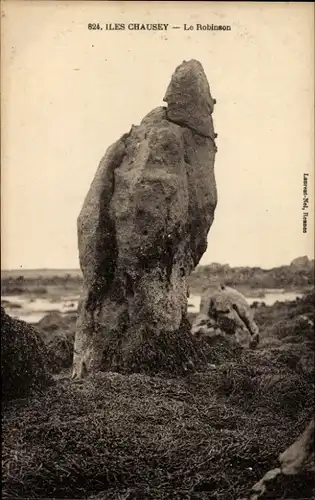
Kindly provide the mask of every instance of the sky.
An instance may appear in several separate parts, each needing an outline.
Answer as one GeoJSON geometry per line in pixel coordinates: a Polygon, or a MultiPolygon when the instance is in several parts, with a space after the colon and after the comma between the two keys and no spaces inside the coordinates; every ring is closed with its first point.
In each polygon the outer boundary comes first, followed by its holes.
{"type": "Polygon", "coordinates": [[[76,220],[100,160],[109,146],[154,108],[163,104],[163,98],[172,73],[183,60],[198,59],[203,66],[217,104],[213,115],[218,149],[215,164],[218,199],[214,222],[208,236],[208,248],[200,263],[227,263],[233,266],[257,266],[268,268],[290,263],[295,257],[303,255],[314,256],[314,4],[304,2],[275,3],[235,2],[93,2],[23,1],[7,0],[2,2],[1,107],[1,241],[1,269],[79,268],[76,220]],[[88,30],[88,22],[105,23],[168,23],[168,31],[88,30]],[[306,172],[308,180],[309,215],[307,234],[302,231],[303,177],[306,172]],[[184,24],[195,26],[199,23],[231,25],[231,31],[184,30],[184,24]],[[174,24],[181,29],[170,29],[174,24]]]}

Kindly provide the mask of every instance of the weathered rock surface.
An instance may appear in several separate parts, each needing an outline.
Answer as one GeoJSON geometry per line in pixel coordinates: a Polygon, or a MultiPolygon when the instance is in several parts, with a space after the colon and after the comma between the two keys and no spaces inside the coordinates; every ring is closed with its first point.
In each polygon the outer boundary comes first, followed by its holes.
{"type": "Polygon", "coordinates": [[[168,107],[155,108],[143,120],[109,148],[100,163],[78,219],[79,256],[84,282],[78,316],[73,369],[73,376],[81,377],[84,371],[103,369],[119,370],[132,365],[134,370],[150,358],[151,362],[161,348],[167,358],[167,344],[185,342],[187,306],[187,278],[198,263],[207,246],[207,235],[213,221],[217,198],[214,174],[215,146],[212,118],[213,102],[206,76],[200,63],[193,60],[181,64],[174,73],[165,97],[168,107]]]}
{"type": "Polygon", "coordinates": [[[214,140],[216,135],[214,131],[213,121],[211,116],[214,108],[214,99],[212,98],[202,66],[196,61],[193,60],[188,63],[184,63],[177,68],[175,76],[171,81],[165,95],[164,100],[168,104],[167,111],[167,118],[177,124],[187,127],[205,137],[210,137],[214,140]]]}
{"type": "Polygon", "coordinates": [[[34,389],[39,389],[51,383],[51,377],[49,371],[49,355],[44,343],[35,329],[23,321],[11,318],[1,306],[1,367],[2,389],[2,396],[5,400],[9,400],[27,396],[34,389]]]}
{"type": "Polygon", "coordinates": [[[200,308],[200,313],[196,318],[192,327],[192,334],[198,338],[204,336],[209,337],[224,336],[229,337],[245,347],[255,347],[259,340],[259,330],[254,320],[253,313],[244,296],[235,289],[223,285],[214,291],[208,291],[202,296],[200,308]]]}
{"type": "Polygon", "coordinates": [[[315,472],[314,453],[314,440],[315,436],[314,429],[315,419],[313,416],[312,418],[306,427],[304,431],[289,448],[279,455],[279,460],[281,467],[281,472],[285,475],[294,475],[300,473],[302,469],[310,470],[315,472]]]}
{"type": "Polygon", "coordinates": [[[314,450],[314,426],[315,420],[313,416],[312,418],[301,435],[296,439],[292,445],[287,448],[284,452],[279,455],[279,467],[268,471],[263,477],[263,478],[254,485],[252,489],[252,494],[249,500],[263,500],[265,494],[270,498],[271,498],[268,494],[273,487],[273,483],[277,480],[279,483],[286,476],[296,476],[307,472],[315,473],[314,450]]]}

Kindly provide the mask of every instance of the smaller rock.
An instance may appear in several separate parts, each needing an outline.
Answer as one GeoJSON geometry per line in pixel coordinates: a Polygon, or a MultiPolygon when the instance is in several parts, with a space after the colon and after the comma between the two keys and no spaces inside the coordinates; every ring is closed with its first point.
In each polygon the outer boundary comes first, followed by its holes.
{"type": "Polygon", "coordinates": [[[282,453],[280,454],[279,459],[282,474],[287,475],[295,475],[299,473],[304,469],[310,469],[315,471],[314,454],[314,425],[315,419],[313,417],[304,431],[294,443],[282,453]]]}
{"type": "Polygon", "coordinates": [[[36,325],[39,330],[49,333],[52,332],[59,330],[59,331],[68,329],[68,324],[64,317],[58,312],[56,311],[52,311],[54,312],[50,312],[43,317],[36,325]]]}
{"type": "Polygon", "coordinates": [[[214,100],[211,95],[208,81],[202,66],[197,60],[191,60],[188,62],[184,61],[181,65],[177,67],[165,94],[164,101],[168,103],[167,115],[168,120],[180,125],[185,126],[206,137],[212,138],[214,141],[215,135],[211,113],[212,114],[214,107],[214,100]]]}
{"type": "Polygon", "coordinates": [[[313,417],[303,432],[292,445],[279,455],[279,459],[280,467],[270,470],[264,475],[262,479],[255,484],[252,488],[252,495],[250,496],[250,500],[262,500],[266,494],[270,494],[275,478],[280,479],[280,485],[283,480],[284,476],[295,476],[306,471],[315,472],[314,453],[314,425],[315,419],[313,417]]]}
{"type": "Polygon", "coordinates": [[[63,316],[58,312],[51,312],[45,316],[37,323],[36,327],[40,332],[41,337],[50,353],[52,371],[57,373],[64,369],[70,368],[72,364],[74,347],[76,322],[76,313],[69,313],[63,316]]]}
{"type": "Polygon", "coordinates": [[[220,285],[217,290],[211,292],[207,291],[202,297],[201,302],[200,314],[196,317],[192,327],[192,334],[198,338],[202,336],[215,336],[219,335],[226,336],[235,340],[244,347],[255,348],[259,342],[259,330],[257,324],[255,323],[252,311],[245,298],[240,292],[232,288],[220,285]]]}

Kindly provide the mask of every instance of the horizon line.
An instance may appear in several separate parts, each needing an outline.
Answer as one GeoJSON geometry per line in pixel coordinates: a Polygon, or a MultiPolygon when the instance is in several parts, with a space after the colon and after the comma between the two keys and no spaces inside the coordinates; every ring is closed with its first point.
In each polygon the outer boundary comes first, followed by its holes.
{"type": "MultiPolygon", "coordinates": [[[[291,265],[293,261],[299,258],[307,257],[309,262],[314,261],[314,258],[311,258],[305,255],[306,256],[301,256],[294,259],[288,264],[283,264],[276,266],[266,268],[259,265],[231,265],[228,263],[212,262],[208,264],[199,264],[194,268],[196,269],[199,267],[208,267],[212,265],[228,266],[231,268],[259,268],[263,270],[269,270],[291,265]]],[[[70,268],[72,267],[66,267],[62,268],[60,267],[56,267],[26,268],[21,267],[19,268],[13,268],[1,269],[1,273],[4,272],[15,272],[19,271],[22,273],[26,271],[74,271],[82,273],[81,267],[70,268]]]]}

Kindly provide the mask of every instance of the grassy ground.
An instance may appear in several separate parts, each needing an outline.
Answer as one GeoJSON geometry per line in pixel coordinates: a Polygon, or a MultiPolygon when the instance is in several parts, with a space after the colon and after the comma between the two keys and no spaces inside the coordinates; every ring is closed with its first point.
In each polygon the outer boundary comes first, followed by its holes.
{"type": "MultiPolygon", "coordinates": [[[[179,377],[164,375],[102,373],[78,383],[71,382],[67,374],[57,376],[55,385],[40,393],[4,405],[2,414],[3,438],[3,499],[10,496],[33,498],[101,498],[105,500],[187,500],[235,500],[248,496],[251,486],[277,464],[277,457],[304,429],[314,408],[314,344],[311,340],[311,326],[296,329],[296,318],[302,314],[311,319],[313,306],[310,298],[290,304],[257,310],[257,320],[268,334],[258,351],[243,351],[223,342],[214,346],[200,346],[207,355],[209,365],[206,371],[179,377]],[[277,324],[282,321],[287,321],[287,337],[283,328],[277,324]]],[[[282,480],[263,498],[315,498],[314,478],[306,473],[298,478],[282,480]]]]}

